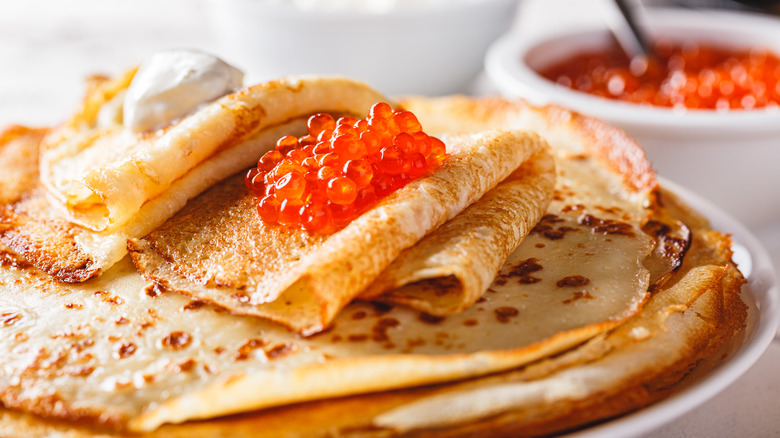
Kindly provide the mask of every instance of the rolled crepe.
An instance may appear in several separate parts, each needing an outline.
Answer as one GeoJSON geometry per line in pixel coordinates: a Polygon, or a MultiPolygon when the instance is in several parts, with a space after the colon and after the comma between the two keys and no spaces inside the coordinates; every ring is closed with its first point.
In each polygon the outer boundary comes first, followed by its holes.
{"type": "Polygon", "coordinates": [[[361,83],[349,79],[303,76],[287,78],[261,84],[230,94],[211,103],[166,129],[144,134],[134,134],[115,123],[105,128],[77,126],[75,133],[71,124],[44,143],[41,161],[41,179],[50,192],[66,207],[72,221],[97,232],[124,224],[131,220],[144,204],[166,192],[172,184],[193,169],[219,152],[230,148],[264,130],[316,112],[365,112],[372,104],[385,99],[380,94],[361,83]]]}
{"type": "Polygon", "coordinates": [[[511,175],[477,201],[415,245],[402,252],[359,297],[365,299],[379,299],[409,306],[433,315],[453,314],[464,310],[480,299],[508,257],[536,225],[549,203],[555,182],[554,160],[550,154],[541,154],[526,162],[511,175]]]}
{"type": "MultiPolygon", "coordinates": [[[[649,294],[649,278],[661,278],[685,255],[680,273],[653,292],[657,298],[673,289],[686,296],[737,296],[740,277],[728,260],[729,239],[684,216],[679,218],[691,226],[694,243],[687,255],[672,251],[653,251],[664,239],[642,230],[654,208],[672,208],[672,199],[658,197],[653,185],[641,187],[625,181],[649,176],[630,172],[648,166],[616,167],[605,165],[596,153],[582,153],[606,138],[581,131],[581,127],[553,119],[549,123],[579,148],[571,154],[563,143],[555,143],[558,174],[553,200],[539,223],[503,265],[481,301],[459,313],[440,318],[399,306],[354,301],[339,313],[328,332],[305,338],[260,318],[243,317],[146,283],[126,258],[102,276],[82,284],[62,284],[0,246],[0,312],[4,319],[0,350],[0,400],[5,407],[70,421],[63,434],[84,425],[147,432],[164,423],[211,417],[303,401],[445,382],[525,366],[515,381],[548,378],[551,394],[561,396],[562,381],[549,374],[582,365],[604,377],[619,373],[640,387],[654,380],[655,367],[621,367],[623,359],[608,362],[580,361],[588,345],[612,347],[603,335],[642,310],[649,294]],[[737,283],[718,290],[717,278],[729,271],[737,283]],[[651,274],[645,260],[659,255],[673,259],[673,263],[653,263],[651,274]],[[701,271],[690,283],[681,276],[701,271]]],[[[222,182],[195,200],[144,240],[166,262],[163,267],[191,284],[240,284],[258,269],[273,269],[275,264],[249,264],[264,250],[262,236],[272,236],[279,252],[265,252],[271,261],[303,256],[303,249],[324,244],[324,239],[293,232],[276,234],[260,224],[240,177],[222,182]]],[[[449,410],[436,412],[420,425],[420,415],[401,425],[391,409],[439,390],[468,388],[430,387],[302,404],[218,420],[160,429],[159,436],[260,432],[268,436],[282,436],[301,424],[304,434],[394,434],[381,426],[411,428],[453,425],[449,410]],[[376,402],[401,397],[389,405],[376,402]]],[[[731,306],[713,307],[711,314],[671,302],[639,318],[651,323],[668,310],[685,313],[705,329],[731,306]]],[[[539,408],[569,420],[567,397],[529,404],[502,403],[523,416],[539,408]]],[[[624,385],[592,385],[576,401],[593,402],[598,410],[602,389],[623,391],[624,385]]],[[[640,325],[660,331],[651,340],[667,333],[683,334],[682,345],[692,332],[687,326],[640,325]]],[[[654,344],[643,350],[664,361],[676,359],[654,344]]],[[[641,154],[620,155],[620,161],[646,162],[641,154]]],[[[629,341],[648,333],[626,326],[629,341]]],[[[472,381],[477,385],[494,383],[505,374],[472,381]]],[[[470,420],[478,419],[480,411],[471,411],[470,420]]],[[[523,107],[524,115],[538,110],[523,107]]],[[[698,351],[687,356],[697,360],[698,351]]]]}
{"type": "MultiPolygon", "coordinates": [[[[546,208],[552,195],[553,172],[548,147],[538,135],[517,131],[495,131],[444,139],[450,156],[433,174],[416,180],[394,193],[341,230],[327,237],[312,235],[304,231],[266,224],[257,219],[252,198],[236,179],[230,187],[217,188],[147,237],[130,241],[128,245],[136,265],[146,278],[199,299],[216,303],[237,313],[268,318],[303,334],[311,334],[324,330],[342,308],[360,294],[403,250],[412,246],[473,203],[508,177],[523,164],[542,160],[546,163],[534,172],[521,172],[536,189],[528,191],[523,208],[528,208],[526,221],[535,221],[546,208]],[[228,194],[240,190],[240,196],[228,194]]],[[[486,268],[487,276],[492,278],[503,260],[486,268]]],[[[470,293],[480,295],[489,282],[480,284],[482,291],[470,293]]]]}
{"type": "MultiPolygon", "coordinates": [[[[643,262],[652,250],[654,240],[641,231],[641,222],[632,218],[645,211],[643,199],[614,196],[608,204],[604,199],[621,186],[619,177],[612,178],[592,159],[561,160],[562,187],[572,187],[553,200],[542,224],[553,223],[554,231],[569,230],[556,239],[537,227],[506,260],[482,301],[457,314],[439,318],[401,306],[354,301],[340,312],[327,331],[304,338],[262,318],[244,317],[147,283],[126,258],[98,278],[79,284],[63,284],[0,247],[0,312],[6,321],[0,343],[0,400],[6,407],[113,430],[150,431],[165,423],[212,417],[304,401],[445,382],[511,369],[566,351],[618,325],[640,310],[647,294],[649,274],[643,262]],[[633,232],[607,235],[578,220],[584,211],[622,224],[633,232]],[[589,283],[578,287],[560,286],[560,280],[583,277],[589,283]],[[580,210],[562,209],[567,205],[582,205],[580,210]]],[[[223,285],[254,272],[245,255],[264,251],[257,236],[271,236],[284,251],[268,257],[284,258],[292,248],[310,247],[318,241],[303,240],[304,233],[275,234],[258,221],[247,227],[244,217],[258,218],[241,178],[227,180],[197,198],[145,241],[167,257],[185,249],[190,256],[163,265],[172,272],[187,273],[193,285],[197,268],[212,266],[201,278],[223,285]]]]}
{"type": "MultiPolygon", "coordinates": [[[[307,77],[289,78],[252,86],[211,103],[165,129],[143,134],[132,133],[121,126],[121,112],[116,112],[134,71],[113,80],[95,78],[83,106],[71,120],[51,132],[41,143],[40,176],[43,187],[28,183],[25,194],[6,204],[7,208],[0,212],[8,225],[5,232],[0,231],[0,240],[38,267],[64,281],[80,282],[100,274],[126,255],[126,239],[142,237],[163,223],[192,198],[221,180],[251,165],[283,135],[303,135],[306,131],[306,119],[315,112],[332,112],[338,114],[364,115],[373,103],[384,100],[382,95],[362,83],[343,78],[307,77]]],[[[0,162],[0,169],[10,173],[17,166],[10,161],[0,162]]],[[[31,170],[34,177],[27,182],[38,182],[38,171],[31,170]]],[[[39,138],[29,149],[37,151],[39,138]]]]}

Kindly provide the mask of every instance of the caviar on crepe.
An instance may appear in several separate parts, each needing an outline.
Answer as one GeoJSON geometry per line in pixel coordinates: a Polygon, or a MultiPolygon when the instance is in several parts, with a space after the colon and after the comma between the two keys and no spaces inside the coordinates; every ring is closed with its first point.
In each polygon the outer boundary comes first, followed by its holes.
{"type": "Polygon", "coordinates": [[[424,133],[416,115],[404,110],[393,110],[387,103],[381,102],[372,106],[366,119],[343,117],[336,121],[331,115],[322,113],[311,116],[308,121],[308,133],[302,137],[286,136],[279,139],[274,150],[269,151],[260,158],[256,167],[249,170],[245,178],[246,187],[259,199],[257,210],[261,219],[267,222],[302,228],[312,232],[327,233],[342,227],[367,210],[380,200],[409,182],[438,168],[447,155],[443,141],[424,133]]]}
{"type": "Polygon", "coordinates": [[[550,66],[539,72],[544,77],[567,87],[602,97],[634,103],[656,106],[695,109],[736,110],[760,108],[777,108],[780,104],[780,57],[766,50],[760,49],[733,49],[702,43],[686,43],[682,44],[659,41],[653,47],[658,57],[645,60],[640,58],[630,59],[615,42],[602,50],[576,54],[572,57],[550,66]]]}

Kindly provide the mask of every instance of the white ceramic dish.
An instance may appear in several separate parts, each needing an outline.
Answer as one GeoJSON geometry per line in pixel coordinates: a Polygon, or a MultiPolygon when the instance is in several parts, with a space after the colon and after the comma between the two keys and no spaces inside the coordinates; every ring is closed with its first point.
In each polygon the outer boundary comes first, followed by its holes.
{"type": "Polygon", "coordinates": [[[365,81],[387,95],[411,94],[434,95],[455,93],[463,90],[482,69],[484,54],[491,43],[508,29],[514,19],[517,0],[442,1],[416,4],[408,1],[395,9],[377,14],[346,7],[331,9],[299,9],[289,2],[253,0],[212,0],[207,3],[212,27],[222,47],[220,51],[228,61],[243,68],[251,81],[261,81],[288,75],[312,73],[344,75],[365,81]]]}
{"type": "MultiPolygon", "coordinates": [[[[525,98],[536,104],[557,104],[600,118],[623,128],[643,145],[660,174],[680,183],[724,208],[754,230],[780,221],[780,172],[776,171],[780,158],[780,111],[753,110],[722,113],[713,110],[683,111],[638,105],[596,97],[561,86],[539,76],[535,70],[582,50],[602,46],[610,36],[603,22],[591,22],[563,31],[505,35],[492,45],[485,59],[485,68],[489,77],[502,93],[508,96],[525,98]]],[[[648,9],[646,27],[653,34],[715,43],[732,47],[767,47],[780,54],[780,19],[743,13],[674,9],[648,9]]]]}
{"type": "Polygon", "coordinates": [[[674,183],[662,179],[662,184],[669,188],[710,220],[714,228],[733,234],[735,259],[748,282],[743,288],[742,296],[749,307],[748,321],[742,339],[735,341],[730,356],[711,372],[701,376],[693,375],[686,388],[666,399],[634,413],[576,433],[570,436],[599,438],[608,437],[631,437],[643,435],[686,414],[714,397],[743,375],[759,358],[773,340],[780,323],[780,286],[769,255],[756,238],[746,227],[718,208],[700,197],[674,183]]]}

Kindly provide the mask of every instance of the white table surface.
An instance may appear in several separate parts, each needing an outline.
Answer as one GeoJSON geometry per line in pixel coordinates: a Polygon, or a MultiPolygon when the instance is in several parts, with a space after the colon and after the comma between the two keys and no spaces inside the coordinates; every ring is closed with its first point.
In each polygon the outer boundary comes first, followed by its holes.
{"type": "MultiPolygon", "coordinates": [[[[22,0],[0,0],[0,126],[16,123],[37,126],[51,125],[64,119],[78,104],[83,92],[83,78],[94,73],[116,74],[136,64],[155,51],[173,47],[195,47],[219,54],[219,49],[202,3],[196,0],[136,0],[123,2],[100,0],[22,0]]],[[[719,395],[687,415],[650,433],[647,437],[780,437],[780,341],[776,338],[764,355],[745,375],[719,395]]],[[[528,1],[522,4],[517,25],[530,27],[543,25],[538,16],[554,11],[552,25],[565,26],[566,21],[600,13],[587,2],[566,0],[528,1]]],[[[753,230],[771,254],[775,267],[780,269],[780,217],[774,225],[760,230],[753,230]]]]}

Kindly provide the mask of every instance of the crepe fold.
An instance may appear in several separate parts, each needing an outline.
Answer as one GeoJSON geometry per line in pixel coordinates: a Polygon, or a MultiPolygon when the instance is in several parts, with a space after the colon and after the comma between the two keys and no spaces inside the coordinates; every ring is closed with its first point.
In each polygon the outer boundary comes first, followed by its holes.
{"type": "Polygon", "coordinates": [[[146,135],[133,133],[114,123],[103,129],[69,123],[64,129],[54,132],[44,144],[41,162],[41,180],[56,199],[65,206],[73,222],[96,231],[118,226],[130,221],[143,205],[168,190],[174,182],[217,153],[230,148],[263,130],[316,112],[363,113],[373,104],[385,98],[364,84],[344,78],[311,77],[287,78],[265,83],[235,92],[206,105],[168,128],[146,135]]]}
{"type": "MultiPolygon", "coordinates": [[[[127,257],[99,277],[83,283],[65,285],[0,247],[0,312],[10,322],[0,328],[0,399],[5,407],[109,429],[148,432],[161,425],[328,398],[321,406],[340,403],[335,397],[367,393],[447,382],[508,370],[559,354],[618,326],[641,311],[647,295],[649,274],[643,262],[652,252],[654,240],[643,232],[638,217],[645,217],[644,200],[616,196],[623,176],[601,172],[597,160],[562,156],[558,161],[560,190],[540,223],[507,259],[480,302],[456,314],[438,317],[406,307],[360,301],[352,302],[338,314],[327,331],[305,338],[262,318],[239,316],[164,288],[149,286],[127,257]],[[580,219],[584,213],[595,215],[623,232],[609,234],[580,219]],[[581,279],[574,285],[559,285],[572,279],[581,279]]],[[[224,248],[223,257],[209,260],[224,271],[212,270],[213,279],[225,284],[245,274],[242,251],[256,247],[237,243],[269,235],[292,248],[301,248],[302,234],[275,235],[260,226],[248,231],[242,215],[257,217],[240,178],[231,178],[198,197],[167,223],[170,243],[176,242],[193,255],[184,262],[207,267],[205,248],[224,248]],[[236,233],[202,232],[232,220],[243,227],[236,233]],[[197,210],[203,220],[192,221],[197,210]]],[[[364,404],[377,415],[389,407],[371,402],[364,404]]],[[[368,421],[371,417],[360,416],[351,420],[368,421]]],[[[190,428],[212,423],[196,422],[190,428]]]]}
{"type": "MultiPolygon", "coordinates": [[[[0,245],[0,402],[0,429],[12,435],[124,436],[124,432],[147,432],[150,437],[261,436],[514,436],[555,433],[638,408],[670,393],[701,359],[721,360],[720,346],[729,341],[746,318],[738,293],[743,279],[730,260],[730,240],[656,186],[652,170],[638,146],[616,129],[560,109],[530,107],[522,102],[447,98],[408,101],[430,132],[428,120],[439,117],[439,129],[525,128],[543,131],[554,151],[557,175],[553,197],[540,221],[506,260],[478,303],[456,314],[437,316],[405,307],[354,300],[337,315],[327,331],[305,338],[262,318],[244,317],[147,283],[126,257],[99,277],[80,284],[61,283],[0,245]],[[199,418],[212,420],[160,426],[199,418]],[[241,412],[245,414],[222,418],[212,417],[241,412]]],[[[185,285],[212,284],[227,288],[253,284],[251,279],[282,261],[293,269],[309,249],[321,247],[326,239],[287,229],[271,229],[259,220],[240,176],[228,179],[199,196],[157,230],[134,243],[149,246],[164,262],[155,267],[185,285]]],[[[37,145],[35,132],[27,131],[29,142],[37,145]]]]}
{"type": "Polygon", "coordinates": [[[236,313],[267,318],[306,335],[324,330],[341,309],[354,299],[370,284],[406,249],[418,243],[430,233],[454,218],[453,230],[433,237],[429,247],[455,253],[459,233],[471,242],[466,245],[479,249],[498,244],[496,254],[476,262],[461,258],[464,286],[456,307],[465,307],[478,299],[505,260],[544,212],[552,196],[554,166],[547,144],[535,134],[517,131],[495,131],[444,139],[449,156],[439,169],[397,191],[339,231],[329,236],[311,235],[304,231],[262,223],[255,218],[254,201],[237,180],[217,188],[189,205],[167,223],[144,238],[129,241],[128,247],[139,271],[148,279],[163,286],[224,307],[236,313]],[[485,231],[461,227],[490,212],[501,213],[485,221],[485,231]],[[477,205],[462,218],[458,214],[478,200],[477,205]],[[480,198],[499,185],[499,191],[487,197],[484,204],[480,198]],[[479,242],[481,232],[489,242],[479,242]]]}
{"type": "MultiPolygon", "coordinates": [[[[697,238],[682,267],[642,310],[650,277],[662,278],[667,271],[647,273],[643,263],[654,245],[635,220],[644,209],[643,203],[620,196],[603,201],[622,184],[601,171],[596,159],[563,155],[559,160],[559,191],[542,222],[509,257],[480,303],[454,315],[437,318],[403,307],[353,302],[338,315],[330,331],[305,339],[263,319],[236,316],[187,297],[150,288],[126,258],[100,277],[81,284],[63,284],[0,248],[0,311],[10,323],[0,328],[0,399],[8,408],[71,421],[59,423],[0,409],[0,425],[22,436],[43,429],[42,435],[111,436],[118,429],[149,433],[152,437],[245,436],[391,436],[405,431],[436,434],[442,427],[488,435],[509,426],[508,436],[524,435],[528,424],[543,415],[548,427],[568,427],[570,409],[586,414],[577,421],[617,412],[602,410],[601,398],[622,395],[649,383],[661,387],[703,356],[707,343],[725,342],[740,321],[737,293],[741,276],[727,261],[728,239],[686,218],[697,238]],[[582,213],[597,214],[614,225],[626,223],[622,233],[607,234],[580,220],[582,213]],[[446,409],[429,409],[443,392],[448,409],[466,399],[460,422],[446,409]],[[162,423],[212,417],[240,411],[245,415],[159,427],[162,423]],[[398,413],[420,402],[429,414],[398,418],[398,413]],[[477,391],[482,386],[495,388],[502,404],[490,409],[492,399],[477,391]],[[509,397],[520,383],[522,393],[555,395],[551,402],[523,396],[509,397]],[[502,372],[466,382],[410,388],[416,386],[502,372]],[[588,278],[578,288],[558,286],[561,279],[588,278]],[[598,379],[581,387],[567,384],[594,373],[598,379]],[[272,410],[249,412],[263,407],[285,405],[272,410]],[[697,296],[712,298],[702,307],[697,296]]],[[[646,404],[663,391],[627,400],[646,404]]],[[[608,406],[637,406],[619,402],[608,406]]],[[[663,206],[675,205],[665,197],[663,206]]]]}
{"type": "Polygon", "coordinates": [[[547,207],[555,182],[554,162],[552,155],[541,154],[536,158],[525,162],[516,171],[477,201],[415,245],[403,251],[359,296],[363,299],[378,299],[405,305],[438,316],[460,312],[475,303],[493,281],[500,267],[541,218],[540,206],[547,207]]]}
{"type": "Polygon", "coordinates": [[[691,244],[679,269],[672,271],[662,269],[652,274],[657,279],[667,272],[672,278],[653,285],[657,290],[639,313],[613,330],[559,356],[551,357],[516,371],[437,389],[410,402],[389,409],[371,420],[375,426],[401,433],[433,428],[447,437],[454,429],[469,435],[500,431],[501,436],[547,436],[636,409],[669,395],[681,381],[692,382],[713,369],[733,348],[734,336],[744,329],[749,309],[738,296],[745,280],[731,260],[730,238],[712,229],[708,222],[674,194],[663,187],[659,192],[653,220],[671,217],[692,228],[691,244]]]}
{"type": "MultiPolygon", "coordinates": [[[[679,282],[655,295],[640,314],[606,336],[597,337],[575,350],[531,366],[521,371],[446,388],[384,412],[374,418],[373,423],[376,427],[402,433],[423,429],[443,429],[464,427],[474,435],[496,429],[502,430],[502,436],[543,436],[604,418],[629,409],[635,409],[667,395],[693,367],[722,348],[741,327],[747,312],[737,295],[743,280],[735,267],[699,266],[680,278],[679,282]]],[[[711,363],[701,367],[712,367],[711,363]]]]}
{"type": "MultiPolygon", "coordinates": [[[[306,131],[306,119],[314,112],[331,112],[335,114],[364,115],[371,105],[385,98],[363,83],[341,78],[301,77],[269,82],[244,89],[209,104],[174,124],[152,133],[138,134],[125,130],[121,124],[121,105],[123,94],[133,75],[132,71],[116,79],[94,78],[82,107],[68,122],[56,128],[45,138],[26,136],[29,159],[20,165],[29,176],[24,185],[24,193],[5,203],[0,213],[7,226],[0,233],[0,240],[40,268],[64,281],[77,282],[96,276],[125,256],[127,239],[142,237],[163,223],[192,198],[221,180],[251,165],[283,135],[303,135],[306,131]]],[[[11,176],[20,164],[7,160],[0,162],[0,170],[11,176]]]]}

